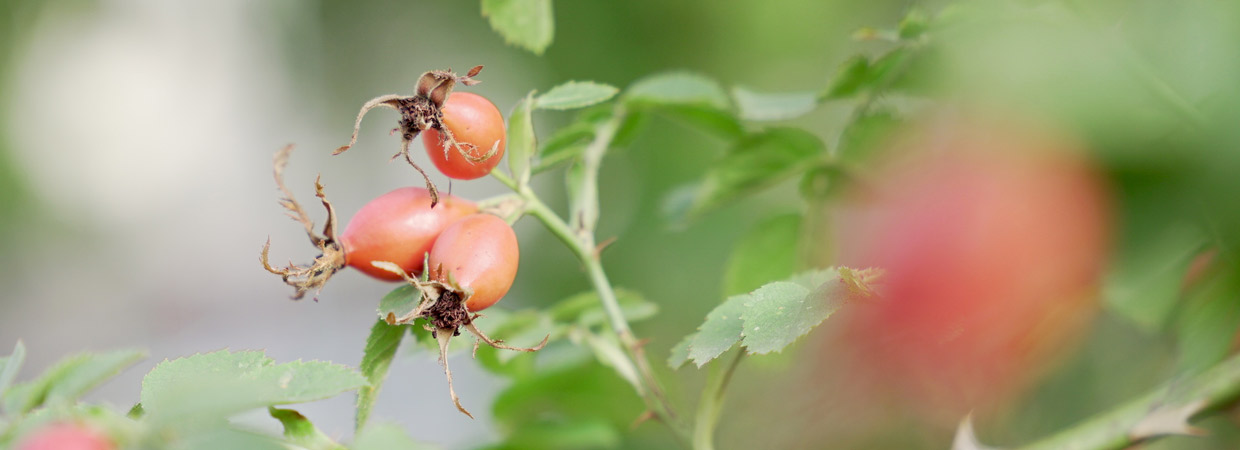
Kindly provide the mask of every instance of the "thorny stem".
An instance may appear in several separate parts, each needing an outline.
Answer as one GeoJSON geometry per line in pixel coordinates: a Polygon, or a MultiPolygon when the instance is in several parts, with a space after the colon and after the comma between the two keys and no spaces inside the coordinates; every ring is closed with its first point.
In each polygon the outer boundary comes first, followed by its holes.
{"type": "Polygon", "coordinates": [[[598,212],[597,174],[602,157],[624,116],[624,111],[618,107],[612,119],[600,126],[596,133],[596,138],[587,148],[583,160],[586,170],[581,185],[577,185],[579,202],[573,221],[575,226],[571,226],[552,210],[527,186],[520,185],[513,178],[496,169],[491,172],[492,176],[526,199],[525,212],[539,220],[574,253],[584,266],[607,314],[610,326],[617,335],[632,364],[639,372],[639,394],[655,417],[667,424],[682,443],[688,434],[671,407],[644,351],[641,342],[636,338],[622,312],[615,291],[607,277],[595,250],[594,227],[598,212]]]}
{"type": "Polygon", "coordinates": [[[716,364],[711,365],[706,383],[701,395],[696,413],[693,431],[693,450],[714,450],[713,437],[724,402],[726,390],[734,372],[745,355],[744,351],[737,349],[734,357],[726,369],[716,364]]]}
{"type": "Polygon", "coordinates": [[[1200,374],[1185,380],[1174,380],[1148,394],[1061,432],[1021,448],[1029,450],[1048,449],[1088,449],[1095,450],[1128,448],[1163,434],[1139,431],[1143,429],[1167,429],[1167,425],[1180,425],[1184,431],[1190,430],[1188,419],[1205,412],[1223,408],[1240,398],[1240,355],[1235,355],[1200,374]],[[1151,423],[1155,418],[1161,418],[1163,423],[1151,423]],[[1169,420],[1174,416],[1179,416],[1179,420],[1169,420]]]}

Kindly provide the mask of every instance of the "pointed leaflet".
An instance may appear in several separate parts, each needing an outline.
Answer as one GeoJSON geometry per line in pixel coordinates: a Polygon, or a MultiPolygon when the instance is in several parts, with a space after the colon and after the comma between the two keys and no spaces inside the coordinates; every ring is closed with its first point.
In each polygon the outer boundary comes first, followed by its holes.
{"type": "Polygon", "coordinates": [[[985,446],[981,444],[975,433],[971,415],[964,418],[959,425],[953,440],[951,450],[997,450],[992,447],[985,446]]]}
{"type": "Polygon", "coordinates": [[[271,416],[280,421],[284,429],[284,436],[289,442],[307,450],[346,450],[345,447],[335,442],[316,427],[305,416],[294,410],[269,407],[268,411],[271,416]]]}
{"type": "Polygon", "coordinates": [[[537,149],[537,141],[532,121],[531,109],[534,102],[532,90],[525,98],[520,101],[509,116],[507,131],[508,135],[507,146],[509,167],[512,175],[521,187],[527,185],[531,174],[531,161],[537,149]]]}
{"type": "Polygon", "coordinates": [[[618,88],[609,85],[588,81],[571,81],[552,88],[548,92],[537,97],[534,102],[534,107],[541,109],[562,110],[586,107],[609,100],[618,93],[618,88]]]}
{"type": "Polygon", "coordinates": [[[688,345],[688,356],[699,368],[720,355],[741,340],[743,328],[742,315],[746,303],[750,296],[746,294],[731,297],[708,314],[705,322],[699,327],[699,331],[693,335],[688,345]]]}
{"type": "Polygon", "coordinates": [[[13,413],[24,413],[45,404],[70,403],[93,388],[145,357],[145,352],[133,350],[123,350],[99,354],[83,354],[67,358],[48,369],[38,378],[29,382],[15,385],[4,393],[4,403],[6,411],[13,413]]]}
{"type": "Polygon", "coordinates": [[[0,359],[0,399],[2,399],[4,394],[11,383],[15,378],[18,372],[23,364],[25,355],[25,348],[23,343],[19,340],[15,345],[13,352],[8,356],[0,359]]]}
{"type": "Polygon", "coordinates": [[[746,301],[743,315],[744,329],[744,344],[750,354],[762,354],[781,350],[808,332],[835,312],[848,300],[872,295],[872,287],[868,284],[879,273],[872,269],[857,271],[842,266],[838,271],[831,270],[811,272],[794,277],[790,281],[770,283],[753,292],[746,301]]]}
{"type": "Polygon", "coordinates": [[[753,121],[773,121],[793,119],[804,115],[814,110],[817,106],[817,95],[813,92],[773,93],[759,93],[740,87],[733,87],[732,95],[736,102],[741,119],[753,121]]]}
{"type": "Polygon", "coordinates": [[[406,331],[407,326],[401,325],[389,325],[381,318],[374,325],[366,342],[364,353],[359,369],[368,382],[368,386],[362,386],[357,393],[355,424],[355,431],[362,429],[368,418],[379,390],[383,383],[401,341],[406,331]]]}
{"type": "Polygon", "coordinates": [[[492,28],[502,36],[508,43],[541,55],[552,42],[554,35],[554,21],[551,0],[482,0],[481,5],[482,15],[488,19],[492,28]]]}

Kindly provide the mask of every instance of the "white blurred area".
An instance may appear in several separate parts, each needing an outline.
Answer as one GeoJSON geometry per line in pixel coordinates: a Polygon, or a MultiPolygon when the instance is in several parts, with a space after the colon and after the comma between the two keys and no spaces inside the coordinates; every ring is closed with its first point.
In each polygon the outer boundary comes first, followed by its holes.
{"type": "MultiPolygon", "coordinates": [[[[271,154],[286,143],[297,142],[287,180],[316,220],[323,217],[311,190],[315,173],[320,171],[343,219],[349,217],[370,197],[419,180],[406,164],[384,164],[399,143],[386,132],[395,125],[395,115],[382,109],[369,116],[358,146],[342,156],[329,157],[330,149],[347,142],[354,113],[367,96],[341,111],[323,112],[325,100],[293,91],[319,85],[315,74],[290,74],[281,33],[288,21],[310,21],[295,2],[112,0],[83,9],[50,6],[18,53],[19,61],[9,83],[14,96],[2,100],[19,165],[55,225],[32,233],[18,243],[22,264],[7,269],[0,308],[0,353],[6,353],[17,339],[24,340],[29,354],[20,379],[30,379],[61,357],[77,352],[132,347],[148,349],[151,357],[87,397],[125,410],[137,401],[141,376],[160,360],[220,349],[261,349],[278,361],[321,359],[356,366],[379,298],[393,287],[347,270],[337,275],[316,301],[288,301],[291,290],[260,268],[257,258],[262,243],[270,236],[274,261],[307,261],[314,256],[299,228],[277,205],[270,165],[271,154]]],[[[480,420],[470,420],[452,408],[442,370],[428,354],[411,355],[408,346],[393,368],[372,418],[402,424],[415,438],[452,447],[474,446],[491,440],[488,406],[501,385],[462,355],[453,359],[458,392],[480,420]]],[[[410,90],[418,72],[476,59],[509,66],[504,73],[530,79],[498,43],[466,55],[442,55],[424,42],[402,49],[383,41],[374,53],[399,52],[398,69],[379,79],[370,96],[410,90]]],[[[295,407],[332,436],[348,440],[352,429],[353,394],[295,407]]],[[[500,186],[487,180],[454,185],[453,193],[478,199],[501,192],[500,186]]],[[[519,94],[506,91],[501,81],[479,86],[506,112],[519,94]]],[[[258,428],[276,430],[278,423],[258,412],[240,419],[258,428]]],[[[449,25],[424,20],[423,28],[449,25]]],[[[519,276],[514,294],[525,293],[519,276]]],[[[416,157],[429,165],[415,142],[416,157]]]]}

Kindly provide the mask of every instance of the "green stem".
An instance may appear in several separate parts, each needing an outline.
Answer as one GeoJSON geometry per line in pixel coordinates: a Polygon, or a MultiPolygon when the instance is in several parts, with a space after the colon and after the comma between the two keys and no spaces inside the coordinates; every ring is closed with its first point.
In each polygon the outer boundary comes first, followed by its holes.
{"type": "Polygon", "coordinates": [[[737,348],[735,356],[726,368],[721,367],[717,364],[712,364],[709,370],[708,377],[701,396],[696,413],[693,434],[693,450],[714,450],[713,439],[718,420],[722,411],[726,390],[733,374],[744,356],[744,352],[737,348]]]}
{"type": "Polygon", "coordinates": [[[1198,413],[1220,409],[1240,398],[1240,354],[1231,357],[1207,371],[1186,380],[1174,380],[1142,397],[1061,432],[1024,447],[1028,450],[1047,449],[1087,449],[1094,450],[1127,448],[1159,436],[1138,432],[1140,423],[1149,419],[1154,413],[1183,410],[1185,419],[1198,413]]]}
{"type": "Polygon", "coordinates": [[[526,201],[525,212],[542,222],[550,232],[564,243],[582,263],[600,300],[608,317],[610,326],[618,337],[631,363],[639,372],[638,392],[649,409],[657,418],[670,426],[678,438],[683,439],[687,433],[677,419],[645,354],[641,343],[634,335],[621,309],[615,292],[598,258],[594,242],[594,225],[597,218],[597,173],[602,154],[606,150],[624,114],[618,109],[614,119],[601,126],[595,140],[588,146],[583,158],[586,170],[582,185],[577,186],[579,202],[574,211],[575,227],[571,226],[552,210],[527,186],[521,186],[514,179],[498,170],[492,170],[492,176],[519,194],[526,201]]]}

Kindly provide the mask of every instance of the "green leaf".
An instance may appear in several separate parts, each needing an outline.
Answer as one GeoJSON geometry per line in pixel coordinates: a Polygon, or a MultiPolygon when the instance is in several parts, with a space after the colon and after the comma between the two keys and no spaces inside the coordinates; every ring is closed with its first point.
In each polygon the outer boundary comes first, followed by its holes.
{"type": "Polygon", "coordinates": [[[612,86],[591,81],[571,81],[552,88],[546,93],[539,96],[533,104],[539,109],[562,110],[581,108],[589,106],[609,100],[618,93],[618,89],[612,86]]]}
{"type": "Polygon", "coordinates": [[[178,450],[207,450],[230,449],[263,450],[290,450],[287,445],[276,438],[251,432],[221,427],[208,430],[204,432],[189,435],[177,440],[175,447],[178,450]]]}
{"type": "Polygon", "coordinates": [[[725,139],[732,140],[742,137],[744,133],[744,129],[740,121],[731,111],[699,106],[681,105],[677,106],[669,106],[658,109],[674,120],[678,120],[688,126],[694,127],[714,134],[725,139]]]}
{"type": "Polygon", "coordinates": [[[482,0],[482,15],[488,18],[492,28],[505,38],[507,43],[526,49],[540,56],[552,42],[554,35],[554,21],[551,0],[482,0]]]}
{"type": "Polygon", "coordinates": [[[571,123],[559,129],[541,143],[539,151],[539,164],[532,172],[538,173],[549,169],[562,162],[574,159],[581,155],[587,145],[595,138],[597,126],[613,118],[614,108],[610,105],[601,105],[593,108],[588,108],[580,112],[571,123]]]}
{"type": "Polygon", "coordinates": [[[291,443],[308,450],[344,450],[345,447],[335,442],[316,427],[305,416],[294,410],[269,407],[268,411],[271,416],[280,421],[284,429],[283,435],[291,443]]]}
{"type": "Polygon", "coordinates": [[[875,155],[875,151],[900,128],[903,122],[895,112],[884,109],[872,109],[852,118],[841,134],[839,141],[838,158],[849,163],[862,164],[871,157],[875,155]]]}
{"type": "Polygon", "coordinates": [[[635,106],[676,106],[681,105],[702,106],[719,110],[728,110],[730,106],[728,96],[721,86],[713,80],[697,74],[682,72],[673,72],[649,76],[637,81],[629,88],[624,97],[626,103],[635,106]]]}
{"type": "Polygon", "coordinates": [[[145,352],[134,350],[123,350],[99,354],[83,354],[67,358],[48,369],[38,378],[32,381],[12,386],[4,395],[5,409],[10,412],[24,413],[45,404],[68,404],[95,387],[145,357],[145,352]]]}
{"type": "Polygon", "coordinates": [[[143,380],[141,402],[148,416],[168,424],[191,423],[197,421],[220,421],[238,412],[266,406],[306,402],[323,399],[366,385],[366,378],[347,366],[317,361],[298,361],[277,365],[260,352],[231,352],[223,350],[163,362],[156,366],[143,380]]]}
{"type": "Polygon", "coordinates": [[[494,419],[505,436],[519,435],[524,428],[537,424],[562,421],[569,417],[575,420],[601,420],[618,429],[629,426],[632,421],[645,408],[639,398],[632,394],[632,387],[618,377],[614,371],[592,362],[585,365],[550,371],[539,371],[531,376],[518,379],[495,398],[492,409],[494,419]]]}
{"type": "Polygon", "coordinates": [[[1182,227],[1169,227],[1156,235],[1144,236],[1139,245],[1122,245],[1122,251],[1104,284],[1103,293],[1107,307],[1146,330],[1152,332],[1163,330],[1181,302],[1181,291],[1185,275],[1194,257],[1202,247],[1204,239],[1198,231],[1182,227]]]}
{"type": "Polygon", "coordinates": [[[793,277],[793,281],[770,283],[753,292],[745,301],[743,318],[744,326],[744,344],[750,354],[762,354],[781,350],[808,332],[835,312],[856,292],[857,287],[844,277],[831,278],[827,271],[793,277]]]}
{"type": "Polygon", "coordinates": [[[864,56],[858,55],[849,59],[839,68],[822,96],[827,99],[842,99],[852,97],[861,91],[868,80],[870,69],[870,60],[864,56]]]}
{"type": "Polygon", "coordinates": [[[722,354],[741,340],[744,326],[742,318],[749,295],[737,295],[729,298],[709,313],[705,321],[699,328],[698,332],[693,335],[688,345],[688,357],[699,367],[722,354]]]}
{"type": "Polygon", "coordinates": [[[401,341],[406,332],[407,326],[400,326],[388,325],[384,320],[380,319],[374,325],[366,342],[363,357],[359,368],[362,374],[366,378],[368,385],[360,387],[357,394],[355,424],[355,431],[363,428],[368,418],[381,387],[386,377],[401,341]]]}
{"type": "Polygon", "coordinates": [[[15,345],[13,352],[8,356],[0,359],[0,399],[1,399],[23,365],[25,356],[25,348],[23,343],[19,340],[15,345]]]}
{"type": "Polygon", "coordinates": [[[804,115],[814,110],[817,106],[817,96],[814,92],[772,93],[759,93],[740,87],[733,87],[732,93],[738,107],[740,116],[743,120],[758,121],[773,121],[793,119],[804,115]]]}
{"type": "Polygon", "coordinates": [[[413,440],[398,426],[391,424],[376,424],[365,428],[357,435],[351,448],[355,450],[387,450],[391,449],[412,450],[428,450],[438,448],[434,446],[417,442],[413,440]]]}
{"type": "Polygon", "coordinates": [[[741,196],[768,186],[797,173],[821,157],[825,147],[819,138],[803,130],[788,128],[774,128],[742,138],[729,153],[709,170],[697,191],[689,215],[695,215],[741,196]]]}
{"type": "Polygon", "coordinates": [[[1240,299],[1238,295],[1240,284],[1230,272],[1215,273],[1192,289],[1186,300],[1187,306],[1178,321],[1177,332],[1180,357],[1179,369],[1194,373],[1206,370],[1225,358],[1232,352],[1237,332],[1240,327],[1240,299]]]}
{"type": "Polygon", "coordinates": [[[527,185],[531,174],[531,162],[537,149],[537,140],[532,120],[531,107],[534,103],[532,90],[524,99],[519,102],[510,115],[507,129],[508,137],[507,143],[508,159],[511,172],[521,186],[527,185]]]}
{"type": "Polygon", "coordinates": [[[378,310],[379,318],[385,320],[389,318],[393,319],[406,316],[414,310],[419,304],[421,300],[419,291],[411,285],[407,284],[403,285],[391,291],[382,298],[378,310]]]}
{"type": "Polygon", "coordinates": [[[800,262],[798,255],[801,241],[801,214],[784,214],[759,223],[738,241],[729,258],[724,277],[724,295],[735,295],[753,290],[772,280],[784,279],[796,272],[800,262]]]}
{"type": "Polygon", "coordinates": [[[688,360],[689,356],[689,347],[693,339],[696,339],[696,332],[687,336],[671,348],[667,362],[668,366],[673,369],[677,369],[684,365],[688,360]]]}
{"type": "Polygon", "coordinates": [[[902,75],[912,59],[913,52],[906,47],[899,47],[892,50],[875,60],[869,67],[865,83],[868,88],[880,91],[893,84],[902,75]]]}
{"type": "Polygon", "coordinates": [[[694,361],[699,367],[716,358],[741,341],[750,354],[762,354],[781,350],[827,318],[845,302],[855,298],[872,296],[874,283],[882,273],[876,269],[856,270],[845,267],[811,271],[792,276],[786,280],[769,283],[750,293],[733,296],[712,311],[697,332],[688,336],[674,348],[668,363],[675,369],[688,360],[694,361]]]}
{"type": "Polygon", "coordinates": [[[899,25],[898,33],[900,40],[915,40],[924,35],[929,26],[929,17],[920,9],[912,8],[901,21],[899,25]]]}
{"type": "Polygon", "coordinates": [[[540,449],[553,450],[618,448],[623,440],[616,427],[601,419],[568,417],[560,420],[545,420],[524,425],[512,435],[507,437],[504,443],[490,448],[493,449],[540,449]]]}

